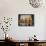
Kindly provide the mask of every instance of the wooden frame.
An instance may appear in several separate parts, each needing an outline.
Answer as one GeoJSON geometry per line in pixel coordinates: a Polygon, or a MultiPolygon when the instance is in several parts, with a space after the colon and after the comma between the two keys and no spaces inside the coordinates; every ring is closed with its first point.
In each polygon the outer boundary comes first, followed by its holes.
{"type": "Polygon", "coordinates": [[[18,26],[34,26],[34,14],[19,14],[18,17],[18,26]]]}

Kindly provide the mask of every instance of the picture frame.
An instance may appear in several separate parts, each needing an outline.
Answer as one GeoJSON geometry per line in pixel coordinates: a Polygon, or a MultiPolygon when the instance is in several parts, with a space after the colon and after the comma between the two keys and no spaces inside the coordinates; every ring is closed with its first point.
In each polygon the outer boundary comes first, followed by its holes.
{"type": "Polygon", "coordinates": [[[18,26],[34,26],[34,14],[19,14],[18,17],[18,26]]]}

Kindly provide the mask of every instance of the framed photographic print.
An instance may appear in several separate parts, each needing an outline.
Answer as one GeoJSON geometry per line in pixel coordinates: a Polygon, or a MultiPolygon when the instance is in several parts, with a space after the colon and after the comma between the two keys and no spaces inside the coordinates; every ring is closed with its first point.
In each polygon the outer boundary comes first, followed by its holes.
{"type": "Polygon", "coordinates": [[[18,17],[18,26],[34,26],[34,14],[19,14],[18,17]]]}

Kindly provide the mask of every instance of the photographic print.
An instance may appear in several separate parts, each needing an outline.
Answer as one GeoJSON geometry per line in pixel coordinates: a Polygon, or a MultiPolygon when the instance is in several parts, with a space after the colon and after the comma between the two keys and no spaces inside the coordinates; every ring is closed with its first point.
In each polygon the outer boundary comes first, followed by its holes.
{"type": "Polygon", "coordinates": [[[18,26],[34,26],[34,14],[19,14],[18,17],[18,26]]]}

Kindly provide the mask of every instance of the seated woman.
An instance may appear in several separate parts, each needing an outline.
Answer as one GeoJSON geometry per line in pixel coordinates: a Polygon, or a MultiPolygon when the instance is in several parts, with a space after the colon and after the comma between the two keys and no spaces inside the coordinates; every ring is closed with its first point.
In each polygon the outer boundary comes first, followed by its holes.
{"type": "Polygon", "coordinates": [[[35,34],[32,38],[35,40],[33,41],[38,41],[36,36],[35,34]]]}

